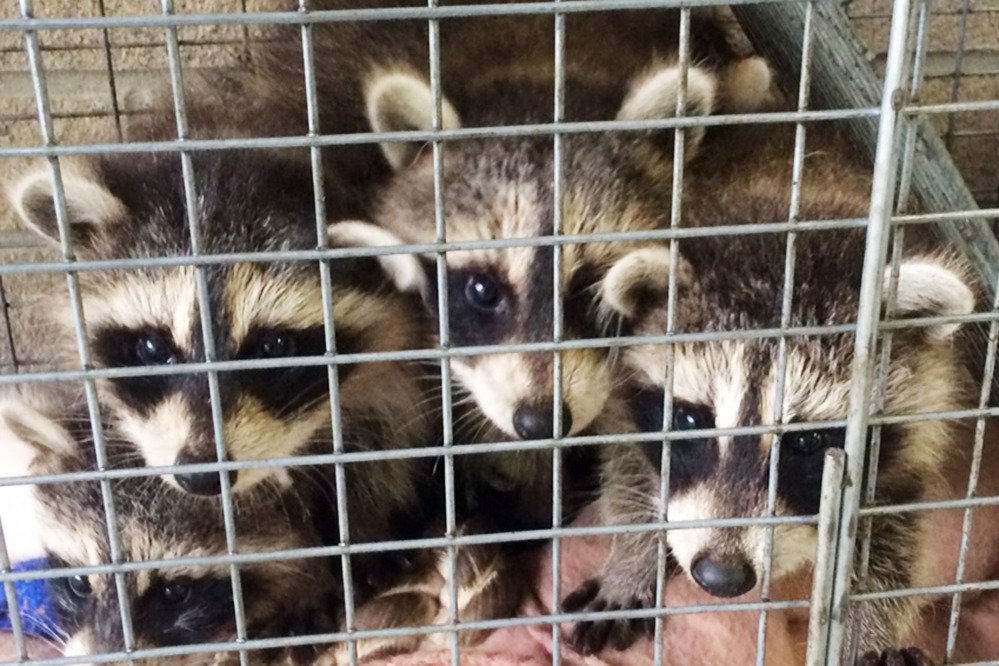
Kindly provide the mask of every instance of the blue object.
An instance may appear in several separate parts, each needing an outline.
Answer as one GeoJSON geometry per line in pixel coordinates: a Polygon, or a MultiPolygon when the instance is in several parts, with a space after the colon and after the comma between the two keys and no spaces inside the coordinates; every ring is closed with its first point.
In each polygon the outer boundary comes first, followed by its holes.
{"type": "MultiPolygon", "coordinates": [[[[60,634],[55,611],[51,603],[46,590],[45,579],[14,581],[15,594],[20,612],[21,622],[25,635],[49,638],[57,638],[60,634]]],[[[4,585],[0,585],[0,630],[11,631],[10,608],[4,585]]],[[[23,562],[14,565],[11,571],[18,572],[46,569],[46,560],[42,558],[23,562]]]]}

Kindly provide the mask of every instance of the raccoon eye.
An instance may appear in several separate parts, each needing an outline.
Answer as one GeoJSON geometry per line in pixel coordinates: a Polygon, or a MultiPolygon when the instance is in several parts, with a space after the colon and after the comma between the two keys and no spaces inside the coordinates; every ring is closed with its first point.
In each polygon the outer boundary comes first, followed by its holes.
{"type": "Polygon", "coordinates": [[[680,431],[706,429],[714,427],[713,418],[708,408],[679,402],[674,404],[672,427],[672,431],[680,431]]]}
{"type": "Polygon", "coordinates": [[[77,575],[68,579],[68,586],[73,595],[81,599],[85,599],[89,597],[91,593],[91,587],[88,578],[83,575],[77,575]]]}
{"type": "Polygon", "coordinates": [[[140,335],[136,340],[135,345],[135,351],[136,357],[141,364],[146,365],[160,365],[169,364],[174,361],[174,356],[172,346],[168,340],[160,333],[152,332],[140,335]]]}
{"type": "Polygon", "coordinates": [[[782,437],[782,447],[797,455],[806,456],[821,452],[829,448],[840,448],[844,446],[845,428],[828,428],[814,430],[789,433],[782,437]]]}
{"type": "Polygon", "coordinates": [[[175,581],[165,585],[162,590],[162,596],[165,601],[170,604],[180,604],[186,601],[190,595],[190,585],[184,582],[175,581]]]}
{"type": "Polygon", "coordinates": [[[296,355],[296,344],[294,336],[286,332],[270,332],[262,335],[258,340],[252,356],[259,359],[290,357],[296,355]]]}
{"type": "Polygon", "coordinates": [[[465,295],[468,302],[475,308],[486,311],[491,311],[496,309],[500,304],[502,300],[502,296],[499,288],[494,279],[488,275],[484,274],[473,274],[469,278],[465,288],[465,295]]]}

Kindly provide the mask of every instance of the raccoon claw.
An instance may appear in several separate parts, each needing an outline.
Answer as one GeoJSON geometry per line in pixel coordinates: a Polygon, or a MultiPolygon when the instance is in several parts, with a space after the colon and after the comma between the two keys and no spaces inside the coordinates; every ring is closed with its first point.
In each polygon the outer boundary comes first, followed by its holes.
{"type": "Polygon", "coordinates": [[[588,579],[578,587],[564,599],[562,606],[564,611],[571,613],[579,611],[593,600],[600,590],[600,582],[596,579],[588,579]]]}
{"type": "Polygon", "coordinates": [[[892,649],[887,649],[880,653],[873,651],[866,653],[857,660],[856,666],[933,666],[933,662],[926,653],[916,647],[908,647],[900,650],[892,649]]]}
{"type": "MultiPolygon", "coordinates": [[[[581,653],[587,655],[599,652],[609,644],[614,650],[621,651],[626,650],[642,635],[651,635],[654,625],[652,618],[635,618],[633,619],[613,619],[578,622],[570,639],[570,643],[581,653]]],[[[601,595],[601,582],[595,578],[586,581],[564,599],[563,608],[566,612],[595,612],[645,608],[649,605],[636,597],[625,603],[610,602],[601,595]]]]}

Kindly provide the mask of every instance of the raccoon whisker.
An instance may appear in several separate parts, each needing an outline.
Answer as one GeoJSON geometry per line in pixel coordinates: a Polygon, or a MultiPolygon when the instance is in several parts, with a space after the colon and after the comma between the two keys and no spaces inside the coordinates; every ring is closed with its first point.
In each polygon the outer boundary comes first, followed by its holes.
{"type": "Polygon", "coordinates": [[[626,497],[615,498],[614,505],[616,509],[630,509],[644,513],[651,511],[654,513],[658,508],[657,496],[641,495],[636,493],[626,497]]]}
{"type": "Polygon", "coordinates": [[[488,420],[476,410],[471,410],[461,414],[453,420],[452,427],[456,436],[465,437],[467,432],[469,441],[475,441],[475,436],[481,434],[483,425],[488,423],[488,420]]]}
{"type": "Polygon", "coordinates": [[[464,394],[460,394],[456,397],[452,394],[452,406],[463,406],[472,404],[476,404],[474,396],[469,393],[464,394]]]}
{"type": "Polygon", "coordinates": [[[475,442],[480,441],[483,435],[492,425],[492,423],[486,416],[475,411],[474,416],[480,417],[478,425],[472,433],[470,439],[471,442],[475,442]]]}
{"type": "Polygon", "coordinates": [[[55,649],[60,653],[64,653],[69,644],[69,635],[62,636],[66,633],[62,629],[55,627],[50,627],[61,634],[55,637],[51,637],[40,635],[36,635],[34,638],[55,649]]]}
{"type": "Polygon", "coordinates": [[[401,422],[396,426],[396,430],[400,432],[406,432],[415,424],[428,418],[432,418],[434,415],[428,415],[425,410],[417,409],[409,418],[401,422]]]}
{"type": "Polygon", "coordinates": [[[131,467],[137,464],[141,466],[147,464],[144,456],[139,452],[134,450],[122,453],[116,452],[114,453],[108,452],[107,459],[109,464],[114,467],[131,467]]]}
{"type": "MultiPolygon", "coordinates": [[[[318,386],[328,384],[328,377],[323,377],[322,379],[303,385],[298,392],[289,397],[278,410],[283,412],[288,407],[296,403],[303,396],[313,391],[318,386]]],[[[316,404],[329,399],[329,394],[325,392],[299,409],[299,411],[305,411],[315,407],[316,404]]]]}
{"type": "MultiPolygon", "coordinates": [[[[305,483],[321,496],[321,497],[328,505],[336,506],[335,478],[334,478],[332,466],[325,465],[323,466],[311,466],[307,468],[300,468],[303,483],[305,483]]],[[[305,503],[300,494],[296,488],[296,499],[300,502],[305,503]]]]}
{"type": "Polygon", "coordinates": [[[416,375],[415,378],[420,381],[433,381],[440,382],[440,373],[439,368],[434,368],[434,370],[423,374],[416,375]]]}
{"type": "Polygon", "coordinates": [[[644,522],[649,520],[657,514],[658,510],[658,505],[657,496],[651,496],[647,494],[643,496],[636,496],[615,498],[609,506],[613,509],[616,516],[623,517],[627,516],[629,520],[635,518],[644,522]]]}
{"type": "MultiPolygon", "coordinates": [[[[414,408],[421,408],[426,405],[435,404],[442,404],[442,397],[435,390],[420,397],[418,401],[414,403],[414,408]]],[[[454,404],[453,399],[451,404],[454,404]]]]}

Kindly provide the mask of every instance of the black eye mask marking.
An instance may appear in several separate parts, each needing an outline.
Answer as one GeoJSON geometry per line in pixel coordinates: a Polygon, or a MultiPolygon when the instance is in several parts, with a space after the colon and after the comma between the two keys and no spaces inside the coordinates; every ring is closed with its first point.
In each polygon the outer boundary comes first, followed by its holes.
{"type": "Polygon", "coordinates": [[[472,273],[467,279],[464,292],[466,304],[483,313],[493,313],[501,307],[505,299],[504,295],[496,281],[489,273],[472,273]]]}
{"type": "MultiPolygon", "coordinates": [[[[167,365],[185,361],[183,355],[174,344],[170,332],[162,328],[133,329],[114,326],[96,327],[91,346],[95,357],[104,367],[134,367],[167,365]]],[[[177,376],[160,375],[156,376],[121,378],[110,381],[116,394],[126,405],[142,414],[146,414],[169,393],[177,389],[179,380],[177,376]]]]}
{"type": "MultiPolygon", "coordinates": [[[[81,629],[84,625],[94,614],[95,601],[89,580],[84,576],[52,578],[46,581],[46,587],[56,614],[60,628],[68,634],[72,634],[81,629]]],[[[57,557],[50,555],[47,559],[46,568],[66,568],[70,566],[67,562],[57,557]]]]}
{"type": "MultiPolygon", "coordinates": [[[[327,366],[321,365],[282,367],[254,370],[235,371],[228,381],[237,382],[240,390],[248,392],[260,401],[276,418],[289,418],[327,395],[329,386],[327,366]]],[[[266,359],[311,356],[322,356],[326,353],[324,326],[315,326],[304,329],[276,328],[257,328],[250,331],[237,354],[239,359],[266,359]]],[[[335,329],[338,353],[353,353],[358,351],[359,334],[343,326],[335,329]]],[[[345,364],[339,367],[338,378],[342,384],[358,365],[345,364]]]]}
{"type": "Polygon", "coordinates": [[[169,579],[156,577],[142,596],[136,600],[133,613],[135,630],[156,645],[179,645],[208,641],[216,638],[225,630],[235,626],[231,579],[227,576],[206,575],[198,578],[180,577],[169,579]]]}
{"type": "MultiPolygon", "coordinates": [[[[449,322],[452,341],[459,345],[475,345],[496,343],[506,338],[516,325],[513,315],[515,307],[513,292],[507,284],[486,268],[452,269],[448,276],[449,322]]],[[[436,294],[430,304],[432,309],[436,309],[436,294]]]]}
{"type": "MultiPolygon", "coordinates": [[[[718,464],[718,451],[714,439],[707,438],[673,439],[670,448],[670,488],[678,493],[710,477],[718,464]]],[[[642,431],[653,432],[661,430],[663,425],[663,407],[664,393],[660,390],[641,390],[634,395],[631,401],[637,424],[642,431]]],[[[678,432],[714,428],[714,419],[711,410],[705,406],[674,400],[671,431],[678,432]]],[[[662,452],[662,441],[652,440],[639,445],[647,458],[656,469],[660,468],[662,452]]]]}
{"type": "Polygon", "coordinates": [[[778,496],[784,500],[792,514],[809,515],[818,513],[825,451],[830,448],[843,448],[845,437],[845,427],[833,427],[802,431],[787,432],[781,437],[780,458],[778,465],[778,496]]]}

